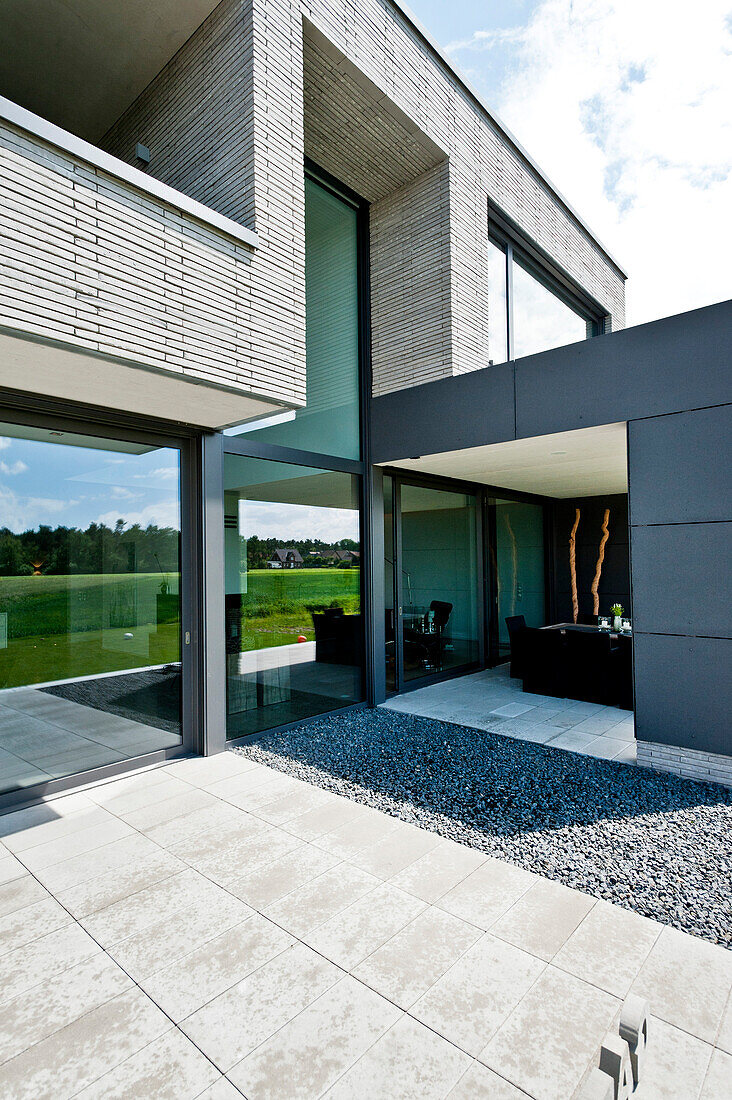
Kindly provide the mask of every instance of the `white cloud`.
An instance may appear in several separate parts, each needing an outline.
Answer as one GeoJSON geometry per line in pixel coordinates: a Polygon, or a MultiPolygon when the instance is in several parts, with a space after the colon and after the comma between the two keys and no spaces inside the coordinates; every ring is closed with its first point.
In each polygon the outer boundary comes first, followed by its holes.
{"type": "Polygon", "coordinates": [[[20,497],[10,488],[0,485],[0,525],[17,533],[35,528],[38,524],[49,523],[51,516],[58,517],[62,513],[77,506],[78,500],[62,500],[54,498],[20,497]]]}
{"type": "Polygon", "coordinates": [[[292,540],[321,540],[325,542],[334,542],[344,538],[358,539],[358,513],[347,509],[254,502],[239,500],[239,531],[245,538],[255,535],[261,538],[277,538],[284,544],[292,540]]]}
{"type": "Polygon", "coordinates": [[[670,8],[666,0],[540,0],[527,25],[493,32],[478,31],[468,40],[451,44],[456,62],[474,74],[490,64],[495,46],[509,52],[510,63],[495,110],[629,273],[628,298],[630,324],[701,306],[731,296],[729,263],[732,192],[732,28],[728,0],[706,0],[688,9],[670,8]]]}
{"type": "Polygon", "coordinates": [[[28,466],[21,460],[17,460],[16,462],[9,464],[3,461],[0,461],[0,473],[5,475],[12,476],[20,474],[28,470],[28,466]]]}
{"type": "Polygon", "coordinates": [[[180,515],[177,500],[172,498],[148,505],[139,511],[129,512],[122,508],[109,511],[98,516],[96,522],[114,528],[118,520],[122,519],[127,527],[137,524],[144,528],[150,525],[156,525],[162,527],[180,528],[180,515]]]}
{"type": "Polygon", "coordinates": [[[10,438],[4,437],[0,437],[0,450],[4,450],[10,447],[12,442],[10,438]]]}

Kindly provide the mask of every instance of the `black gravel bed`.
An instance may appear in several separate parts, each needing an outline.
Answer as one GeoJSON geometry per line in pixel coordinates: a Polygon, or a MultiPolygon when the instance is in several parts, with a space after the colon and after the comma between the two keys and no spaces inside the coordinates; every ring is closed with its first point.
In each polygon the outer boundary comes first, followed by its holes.
{"type": "Polygon", "coordinates": [[[717,785],[696,782],[431,719],[379,709],[317,719],[290,731],[267,735],[236,750],[262,763],[523,867],[538,874],[724,946],[732,948],[732,791],[717,785]]]}

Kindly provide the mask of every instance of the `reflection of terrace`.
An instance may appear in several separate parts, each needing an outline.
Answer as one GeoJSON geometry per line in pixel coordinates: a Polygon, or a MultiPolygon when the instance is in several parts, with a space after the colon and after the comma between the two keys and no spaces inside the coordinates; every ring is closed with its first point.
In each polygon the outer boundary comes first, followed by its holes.
{"type": "Polygon", "coordinates": [[[228,711],[231,735],[245,734],[287,723],[350,704],[359,696],[360,666],[317,660],[315,641],[283,645],[235,654],[229,657],[228,682],[228,711]],[[242,715],[242,729],[235,733],[233,724],[237,715],[242,715]]]}
{"type": "MultiPolygon", "coordinates": [[[[0,692],[0,770],[3,790],[20,789],[75,773],[79,773],[181,744],[180,733],[124,717],[105,707],[103,692],[95,706],[88,705],[50,693],[45,688],[57,685],[11,688],[0,692]]],[[[64,682],[63,686],[116,684],[114,695],[117,701],[125,697],[124,681],[128,679],[130,700],[138,693],[141,670],[135,669],[128,672],[64,682]]],[[[114,701],[109,706],[120,709],[114,701]]]]}

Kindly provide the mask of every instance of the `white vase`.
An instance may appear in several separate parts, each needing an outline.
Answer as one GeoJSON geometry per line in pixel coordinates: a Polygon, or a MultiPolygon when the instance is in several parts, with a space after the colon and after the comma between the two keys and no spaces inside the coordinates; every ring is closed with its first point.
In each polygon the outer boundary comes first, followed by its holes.
{"type": "Polygon", "coordinates": [[[613,629],[615,632],[619,632],[621,628],[621,616],[614,616],[613,621],[613,629]]]}

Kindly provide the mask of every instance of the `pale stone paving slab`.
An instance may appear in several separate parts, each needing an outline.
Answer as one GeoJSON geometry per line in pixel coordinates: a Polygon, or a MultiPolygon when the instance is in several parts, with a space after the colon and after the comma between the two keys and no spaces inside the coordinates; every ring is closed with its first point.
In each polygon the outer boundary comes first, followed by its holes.
{"type": "Polygon", "coordinates": [[[342,978],[343,971],[302,944],[294,944],[183,1020],[180,1026],[208,1055],[224,1073],[253,1051],[342,978]]]}
{"type": "Polygon", "coordinates": [[[403,1014],[394,1006],[350,977],[345,977],[233,1068],[227,1075],[249,1100],[278,1100],[282,1097],[311,1099],[320,1095],[336,1082],[403,1014]],[[292,1066],[299,1068],[295,1076],[292,1072],[292,1066]]]}
{"type": "Polygon", "coordinates": [[[429,907],[352,970],[355,976],[402,1008],[407,1009],[441,977],[480,937],[479,930],[442,911],[429,907]]]}
{"type": "Polygon", "coordinates": [[[475,1057],[479,1056],[488,1042],[546,968],[544,962],[485,933],[411,1008],[411,1014],[475,1057]]]}
{"type": "Polygon", "coordinates": [[[441,1100],[470,1065],[470,1059],[452,1045],[410,1017],[404,1016],[365,1053],[338,1081],[325,1095],[330,1100],[361,1100],[365,1095],[371,1100],[392,1100],[395,1096],[403,1100],[441,1100]]]}
{"type": "Polygon", "coordinates": [[[480,1054],[480,1060],[532,1096],[547,1100],[568,1100],[599,1049],[600,1043],[620,1008],[620,1002],[613,997],[551,967],[547,967],[480,1054]]]}

